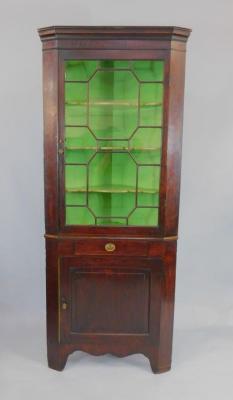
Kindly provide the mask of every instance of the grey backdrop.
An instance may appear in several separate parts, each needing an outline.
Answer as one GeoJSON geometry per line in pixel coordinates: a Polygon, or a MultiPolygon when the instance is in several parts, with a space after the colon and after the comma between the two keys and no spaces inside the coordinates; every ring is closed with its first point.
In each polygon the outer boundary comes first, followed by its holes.
{"type": "Polygon", "coordinates": [[[4,399],[30,399],[33,392],[34,399],[50,395],[57,399],[77,397],[81,399],[142,399],[202,399],[209,397],[227,400],[232,398],[231,378],[233,363],[233,302],[232,295],[233,273],[233,228],[233,182],[232,178],[233,164],[233,78],[233,44],[233,4],[232,0],[175,0],[112,1],[46,0],[7,0],[0,3],[1,48],[0,103],[1,150],[0,157],[1,194],[0,203],[1,240],[0,245],[1,268],[0,273],[1,345],[0,384],[4,399]],[[97,358],[77,353],[70,357],[66,370],[61,374],[47,369],[45,347],[45,269],[43,204],[42,91],[41,45],[36,30],[40,26],[57,25],[176,25],[194,29],[188,43],[186,78],[181,200],[179,236],[173,369],[170,373],[158,376],[151,375],[147,360],[142,356],[132,356],[120,360],[107,356],[97,358]]]}

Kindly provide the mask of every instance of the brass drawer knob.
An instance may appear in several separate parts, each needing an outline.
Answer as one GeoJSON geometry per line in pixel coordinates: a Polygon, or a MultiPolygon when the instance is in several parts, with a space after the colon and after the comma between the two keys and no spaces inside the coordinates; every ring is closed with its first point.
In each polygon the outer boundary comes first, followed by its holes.
{"type": "Polygon", "coordinates": [[[116,248],[115,244],[111,243],[107,243],[105,246],[105,250],[108,252],[114,252],[116,248]]]}

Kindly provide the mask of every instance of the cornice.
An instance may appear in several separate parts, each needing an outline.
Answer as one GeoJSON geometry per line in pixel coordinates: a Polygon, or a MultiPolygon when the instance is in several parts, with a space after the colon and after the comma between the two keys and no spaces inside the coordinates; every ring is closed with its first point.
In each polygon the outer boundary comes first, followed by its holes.
{"type": "Polygon", "coordinates": [[[51,26],[38,29],[38,31],[41,41],[57,40],[62,39],[62,40],[79,39],[107,39],[111,40],[124,39],[132,39],[162,40],[179,41],[186,42],[192,30],[186,28],[171,26],[51,26]]]}

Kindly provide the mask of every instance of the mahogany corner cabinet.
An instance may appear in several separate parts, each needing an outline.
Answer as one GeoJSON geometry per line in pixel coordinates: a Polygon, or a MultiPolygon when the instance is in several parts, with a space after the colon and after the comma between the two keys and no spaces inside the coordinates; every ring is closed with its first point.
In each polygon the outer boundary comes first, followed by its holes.
{"type": "Polygon", "coordinates": [[[121,357],[136,353],[142,353],[149,359],[153,373],[168,371],[171,366],[176,260],[181,161],[182,125],[186,43],[191,30],[178,27],[149,27],[53,26],[39,29],[39,33],[43,46],[44,151],[47,302],[47,338],[49,367],[59,371],[64,368],[68,355],[77,350],[96,355],[109,353],[121,357]]]}

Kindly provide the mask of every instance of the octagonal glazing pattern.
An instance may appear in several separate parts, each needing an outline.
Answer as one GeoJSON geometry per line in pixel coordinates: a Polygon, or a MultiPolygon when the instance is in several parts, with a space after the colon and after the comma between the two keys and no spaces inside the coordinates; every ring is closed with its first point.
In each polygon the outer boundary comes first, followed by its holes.
{"type": "Polygon", "coordinates": [[[139,89],[138,82],[132,73],[133,72],[118,69],[98,70],[89,82],[89,126],[98,139],[112,138],[127,139],[130,137],[137,126],[138,110],[138,95],[139,89]]]}
{"type": "Polygon", "coordinates": [[[164,66],[164,60],[137,60],[133,61],[123,60],[70,60],[65,62],[65,77],[64,154],[64,163],[65,221],[66,225],[147,226],[157,226],[159,222],[159,201],[163,124],[164,66]]]}

